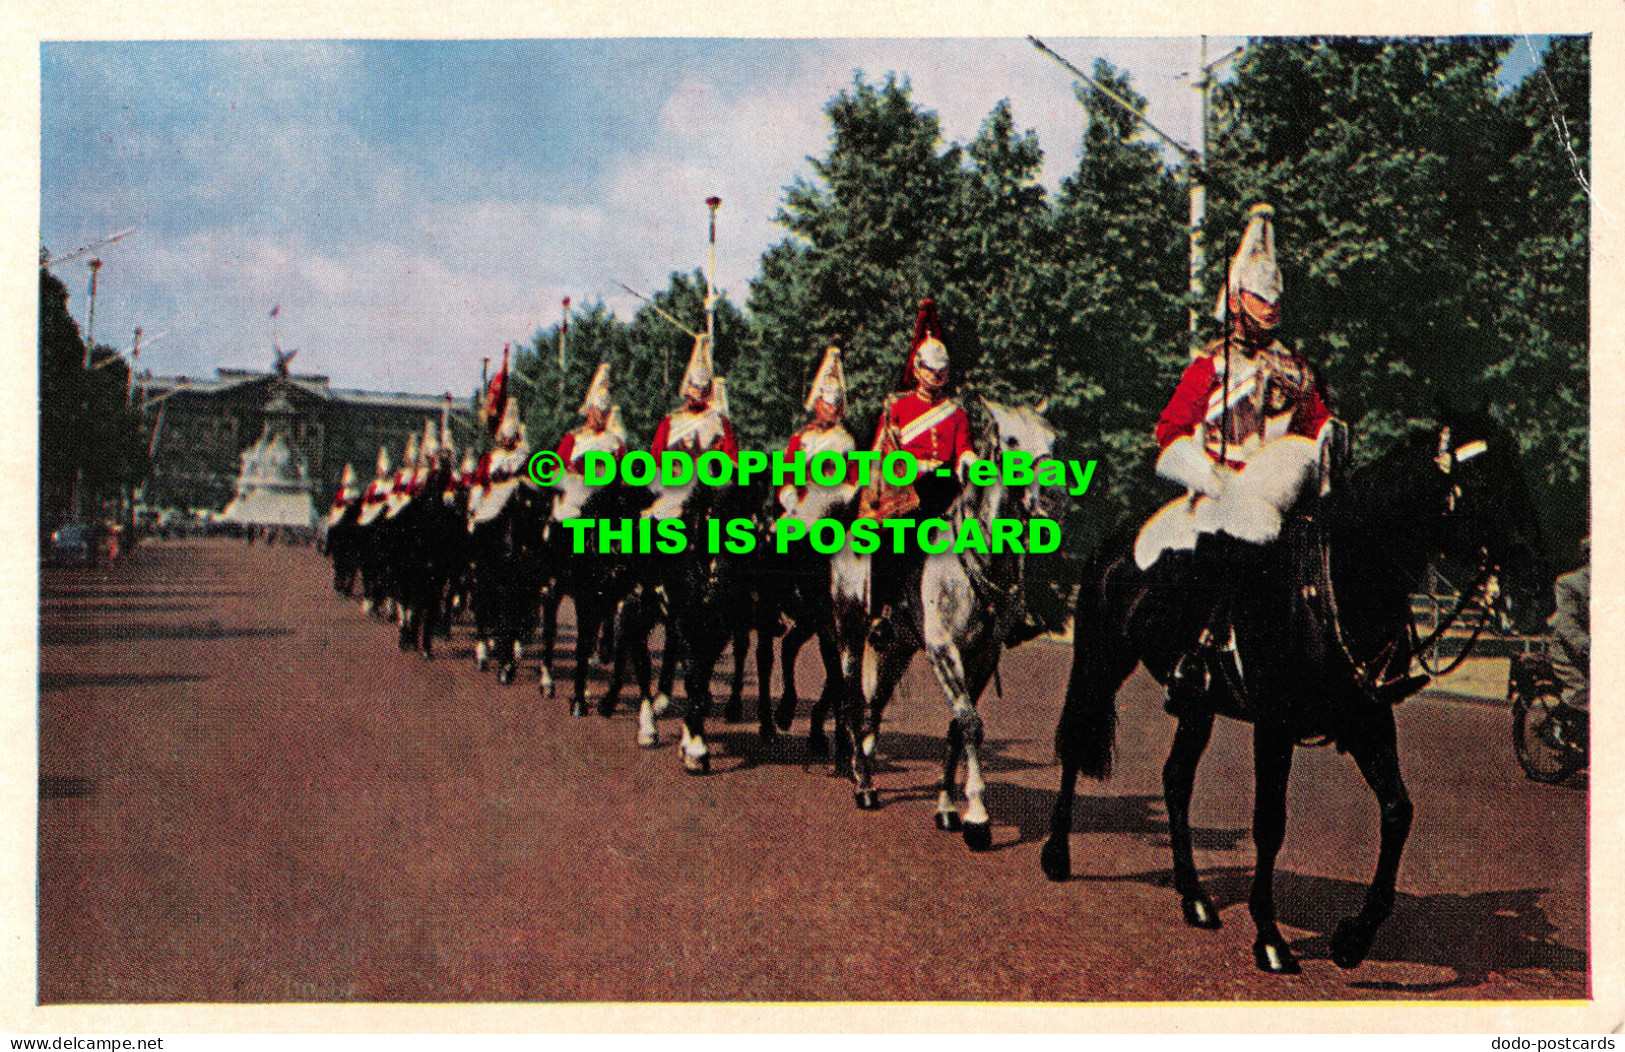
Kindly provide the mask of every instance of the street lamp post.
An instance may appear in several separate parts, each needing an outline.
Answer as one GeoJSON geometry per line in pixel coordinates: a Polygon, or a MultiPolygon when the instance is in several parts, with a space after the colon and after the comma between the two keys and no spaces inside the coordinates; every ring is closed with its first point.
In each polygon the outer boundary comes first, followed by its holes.
{"type": "Polygon", "coordinates": [[[562,299],[562,314],[558,340],[558,412],[563,413],[565,376],[567,365],[566,346],[571,298],[567,296],[562,299]]]}
{"type": "Polygon", "coordinates": [[[715,285],[716,214],[722,199],[716,195],[705,199],[710,213],[709,230],[709,248],[706,301],[705,301],[707,338],[714,356],[716,350],[714,328],[715,285]]]}

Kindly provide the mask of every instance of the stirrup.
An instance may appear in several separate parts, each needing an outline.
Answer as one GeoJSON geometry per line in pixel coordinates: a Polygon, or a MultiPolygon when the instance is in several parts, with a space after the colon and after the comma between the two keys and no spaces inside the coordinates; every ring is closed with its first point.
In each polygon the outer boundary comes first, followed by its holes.
{"type": "Polygon", "coordinates": [[[1399,703],[1425,687],[1431,682],[1431,677],[1423,674],[1401,676],[1375,685],[1371,689],[1372,696],[1377,700],[1391,705],[1399,703]]]}

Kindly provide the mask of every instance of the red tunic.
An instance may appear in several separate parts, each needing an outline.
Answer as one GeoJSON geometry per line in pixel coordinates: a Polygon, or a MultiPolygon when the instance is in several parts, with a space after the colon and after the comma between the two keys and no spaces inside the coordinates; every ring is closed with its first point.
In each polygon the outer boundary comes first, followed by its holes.
{"type": "MultiPolygon", "coordinates": [[[[1157,424],[1155,434],[1159,447],[1164,449],[1176,439],[1197,434],[1199,425],[1208,422],[1213,434],[1200,436],[1210,448],[1217,441],[1219,403],[1223,402],[1222,373],[1215,364],[1223,358],[1223,341],[1215,341],[1185,369],[1180,382],[1157,424]]],[[[1291,412],[1287,433],[1314,438],[1331,413],[1320,396],[1307,363],[1276,343],[1271,350],[1288,371],[1272,381],[1267,395],[1273,402],[1264,412],[1273,418],[1291,412]]],[[[1239,374],[1242,352],[1232,349],[1232,360],[1237,362],[1239,374]]],[[[1215,449],[1208,448],[1209,455],[1216,461],[1220,458],[1215,449]]],[[[1244,461],[1230,461],[1232,467],[1240,467],[1244,461]]],[[[1245,416],[1245,407],[1233,415],[1245,416]]]]}
{"type": "Polygon", "coordinates": [[[720,428],[720,438],[715,438],[704,448],[699,447],[694,433],[690,432],[683,440],[674,445],[669,442],[674,420],[685,423],[695,415],[682,409],[663,418],[656,430],[651,445],[651,451],[658,463],[661,456],[668,448],[679,449],[695,456],[713,449],[720,449],[732,459],[737,460],[738,448],[733,428],[728,418],[716,413],[720,428]]]}
{"type": "Polygon", "coordinates": [[[575,475],[584,475],[586,452],[594,450],[609,452],[617,462],[626,454],[626,447],[619,437],[607,435],[607,431],[583,435],[584,444],[579,453],[577,451],[577,433],[585,428],[565,434],[559,443],[556,451],[566,470],[575,475]]]}
{"type": "Polygon", "coordinates": [[[922,470],[931,470],[942,465],[958,468],[963,461],[975,459],[976,455],[971,443],[969,420],[966,411],[952,400],[929,401],[916,390],[891,397],[878,427],[875,440],[877,448],[888,426],[897,428],[902,444],[901,448],[915,457],[922,470]]]}

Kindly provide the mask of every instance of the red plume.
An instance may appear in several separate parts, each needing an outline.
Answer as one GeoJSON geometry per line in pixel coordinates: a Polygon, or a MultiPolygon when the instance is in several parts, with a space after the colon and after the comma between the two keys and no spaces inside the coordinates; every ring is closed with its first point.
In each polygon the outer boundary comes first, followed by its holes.
{"type": "Polygon", "coordinates": [[[921,300],[910,351],[903,373],[903,389],[911,388],[915,383],[914,363],[919,346],[929,338],[942,340],[941,329],[934,300],[928,297],[921,300]]]}
{"type": "Polygon", "coordinates": [[[487,390],[483,414],[488,430],[494,434],[499,426],[506,409],[510,345],[505,345],[502,367],[492,379],[487,390]]]}

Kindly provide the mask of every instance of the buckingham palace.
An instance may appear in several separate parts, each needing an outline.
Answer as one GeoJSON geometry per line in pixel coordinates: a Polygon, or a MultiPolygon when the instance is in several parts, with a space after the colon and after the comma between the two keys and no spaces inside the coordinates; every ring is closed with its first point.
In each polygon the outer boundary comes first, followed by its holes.
{"type": "MultiPolygon", "coordinates": [[[[440,422],[450,396],[397,392],[378,392],[333,387],[323,375],[218,368],[210,378],[141,375],[134,380],[141,402],[147,405],[153,455],[144,501],[148,506],[220,510],[233,496],[243,451],[261,438],[266,408],[277,388],[294,411],[288,426],[290,444],[298,452],[314,484],[318,506],[323,506],[333,493],[346,463],[352,464],[360,478],[370,478],[380,445],[389,448],[392,460],[399,462],[407,435],[422,432],[426,421],[440,422]]],[[[461,446],[468,437],[461,412],[452,418],[453,434],[461,446]]]]}

